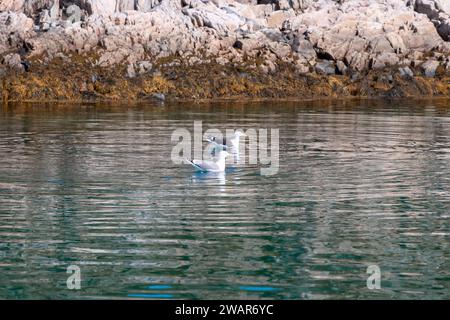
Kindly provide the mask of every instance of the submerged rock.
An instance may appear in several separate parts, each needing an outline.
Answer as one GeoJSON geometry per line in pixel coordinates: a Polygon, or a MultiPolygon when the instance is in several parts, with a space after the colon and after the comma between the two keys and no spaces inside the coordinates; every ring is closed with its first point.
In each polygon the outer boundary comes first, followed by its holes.
{"type": "Polygon", "coordinates": [[[162,102],[164,102],[166,99],[165,95],[162,93],[154,93],[151,97],[155,100],[162,102]]]}

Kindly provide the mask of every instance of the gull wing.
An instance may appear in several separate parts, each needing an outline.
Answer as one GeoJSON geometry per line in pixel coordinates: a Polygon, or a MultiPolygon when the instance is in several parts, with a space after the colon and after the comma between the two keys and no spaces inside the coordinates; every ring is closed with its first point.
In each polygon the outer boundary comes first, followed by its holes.
{"type": "Polygon", "coordinates": [[[194,160],[189,162],[197,169],[201,171],[219,171],[219,167],[214,161],[202,160],[194,160]]]}

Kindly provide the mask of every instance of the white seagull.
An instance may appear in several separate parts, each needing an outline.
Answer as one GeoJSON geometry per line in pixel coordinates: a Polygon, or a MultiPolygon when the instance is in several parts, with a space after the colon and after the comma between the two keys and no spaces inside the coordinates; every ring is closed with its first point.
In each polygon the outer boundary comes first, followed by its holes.
{"type": "MultiPolygon", "coordinates": [[[[229,140],[231,144],[232,149],[236,152],[239,151],[239,143],[240,137],[247,136],[244,133],[238,130],[239,131],[235,131],[234,136],[230,139],[229,140]]],[[[205,140],[213,144],[217,147],[223,149],[221,150],[226,150],[228,149],[226,137],[221,140],[216,138],[217,137],[209,137],[205,140]]]]}
{"type": "Polygon", "coordinates": [[[186,159],[190,165],[191,164],[195,168],[200,171],[205,172],[224,172],[225,170],[225,160],[229,153],[223,150],[221,150],[218,155],[217,160],[218,161],[206,160],[190,160],[186,159]]]}

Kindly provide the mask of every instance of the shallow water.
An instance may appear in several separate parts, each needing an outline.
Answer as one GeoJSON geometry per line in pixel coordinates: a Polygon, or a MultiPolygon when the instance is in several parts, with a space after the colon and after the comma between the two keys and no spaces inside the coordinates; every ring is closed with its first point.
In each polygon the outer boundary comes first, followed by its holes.
{"type": "Polygon", "coordinates": [[[252,298],[298,299],[387,298],[441,299],[450,297],[449,239],[450,195],[450,101],[410,101],[398,100],[389,102],[365,101],[333,101],[309,102],[184,104],[111,106],[38,104],[0,107],[0,298],[124,298],[193,299],[252,298]],[[193,120],[203,121],[203,128],[264,128],[280,130],[280,171],[272,176],[260,175],[260,165],[230,164],[225,175],[195,173],[190,166],[173,164],[169,159],[174,144],[170,139],[174,128],[193,130],[193,120]],[[81,271],[81,290],[69,290],[66,285],[68,265],[77,265],[81,271]],[[367,267],[375,264],[381,269],[381,289],[368,290],[367,285],[367,267]]]}

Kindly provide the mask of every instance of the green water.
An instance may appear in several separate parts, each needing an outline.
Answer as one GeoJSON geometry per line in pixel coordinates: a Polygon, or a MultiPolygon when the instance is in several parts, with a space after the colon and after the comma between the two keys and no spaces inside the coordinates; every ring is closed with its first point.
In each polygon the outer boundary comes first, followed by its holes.
{"type": "Polygon", "coordinates": [[[450,101],[408,101],[398,100],[389,102],[346,101],[257,103],[136,105],[99,106],[85,105],[74,106],[41,104],[0,107],[0,298],[13,299],[134,298],[193,299],[343,299],[347,298],[390,299],[442,299],[450,297],[449,239],[450,233],[450,101]],[[203,121],[203,128],[278,128],[280,133],[280,171],[272,176],[260,175],[260,165],[230,164],[225,175],[196,174],[190,166],[173,164],[170,159],[172,147],[171,133],[179,127],[192,131],[194,120],[203,121]],[[77,265],[81,271],[81,290],[69,290],[66,285],[68,265],[77,265]],[[367,289],[367,268],[375,264],[381,269],[381,289],[367,289]]]}

